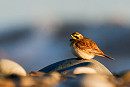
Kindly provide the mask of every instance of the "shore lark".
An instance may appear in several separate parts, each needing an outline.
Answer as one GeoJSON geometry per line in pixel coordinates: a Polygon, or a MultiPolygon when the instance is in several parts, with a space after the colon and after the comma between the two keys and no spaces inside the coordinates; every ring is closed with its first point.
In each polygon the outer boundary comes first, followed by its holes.
{"type": "Polygon", "coordinates": [[[99,56],[108,58],[113,60],[114,58],[111,57],[103,53],[98,47],[95,42],[88,38],[82,36],[80,33],[76,32],[72,34],[71,37],[70,42],[71,40],[71,50],[73,54],[79,58],[87,59],[91,59],[95,57],[95,56],[99,56]]]}

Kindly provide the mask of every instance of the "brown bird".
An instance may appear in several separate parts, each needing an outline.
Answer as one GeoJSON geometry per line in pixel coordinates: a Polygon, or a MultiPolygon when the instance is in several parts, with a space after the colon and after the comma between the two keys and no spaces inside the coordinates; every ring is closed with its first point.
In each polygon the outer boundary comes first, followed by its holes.
{"type": "Polygon", "coordinates": [[[95,56],[99,56],[108,58],[113,60],[114,58],[111,57],[103,53],[98,47],[95,42],[88,38],[82,36],[80,33],[76,32],[72,34],[71,37],[73,39],[70,39],[71,43],[71,50],[73,54],[79,58],[87,59],[91,59],[95,57],[95,56]]]}

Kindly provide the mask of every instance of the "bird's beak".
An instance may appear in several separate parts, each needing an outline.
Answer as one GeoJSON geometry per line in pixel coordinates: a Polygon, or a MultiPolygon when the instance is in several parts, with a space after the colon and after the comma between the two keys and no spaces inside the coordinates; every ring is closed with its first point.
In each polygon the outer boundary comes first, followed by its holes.
{"type": "Polygon", "coordinates": [[[72,36],[71,34],[72,40],[74,38],[73,34],[72,36]]]}
{"type": "Polygon", "coordinates": [[[74,39],[74,37],[75,36],[71,35],[71,38],[74,39]]]}
{"type": "Polygon", "coordinates": [[[73,36],[72,34],[71,37],[70,41],[74,40],[73,39],[72,40],[73,36]]]}

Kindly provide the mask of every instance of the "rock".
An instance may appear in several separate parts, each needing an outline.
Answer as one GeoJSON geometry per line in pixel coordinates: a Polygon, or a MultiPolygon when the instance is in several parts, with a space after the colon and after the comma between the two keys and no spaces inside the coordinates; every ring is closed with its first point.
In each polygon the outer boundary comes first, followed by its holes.
{"type": "Polygon", "coordinates": [[[97,73],[96,70],[93,69],[89,67],[79,67],[75,68],[71,70],[70,69],[68,73],[73,74],[92,74],[97,73]]]}
{"type": "Polygon", "coordinates": [[[36,86],[36,84],[33,78],[31,77],[21,77],[19,84],[20,87],[31,87],[36,86]]]}
{"type": "Polygon", "coordinates": [[[0,74],[0,87],[56,87],[57,83],[58,85],[61,79],[61,75],[59,73],[55,72],[50,72],[52,73],[47,73],[42,76],[35,76],[37,77],[31,76],[19,76],[12,74],[14,75],[4,75],[0,74]]]}
{"type": "Polygon", "coordinates": [[[45,73],[43,72],[36,71],[32,71],[27,75],[31,76],[35,76],[39,77],[45,75],[45,73]]]}
{"type": "Polygon", "coordinates": [[[95,74],[81,74],[79,75],[75,78],[67,80],[66,81],[59,84],[58,87],[115,87],[115,83],[114,85],[109,79],[110,78],[112,78],[107,75],[95,74]]]}
{"type": "Polygon", "coordinates": [[[0,59],[0,73],[5,75],[9,75],[14,74],[21,76],[26,76],[26,72],[22,66],[21,66],[17,63],[8,59],[0,59]]]}
{"type": "Polygon", "coordinates": [[[41,77],[38,77],[33,80],[36,82],[36,87],[56,87],[56,86],[59,82],[61,78],[61,75],[59,73],[55,72],[50,72],[52,73],[49,73],[41,77]]]}
{"type": "Polygon", "coordinates": [[[124,71],[120,73],[116,81],[117,87],[130,87],[130,70],[126,71],[124,71]]]}
{"type": "Polygon", "coordinates": [[[108,78],[110,78],[108,76],[99,74],[88,74],[90,75],[85,75],[79,78],[82,85],[82,87],[115,87],[115,85],[111,82],[110,82],[108,78]]]}
{"type": "Polygon", "coordinates": [[[16,87],[14,83],[12,83],[14,82],[8,79],[0,79],[0,87],[16,87]]]}
{"type": "Polygon", "coordinates": [[[72,59],[68,59],[61,61],[57,62],[46,67],[38,71],[48,73],[54,71],[58,72],[65,75],[70,73],[74,73],[72,74],[76,73],[79,74],[83,72],[81,72],[76,71],[80,69],[80,71],[81,71],[81,69],[84,73],[85,71],[82,70],[84,69],[86,68],[86,72],[88,72],[90,70],[92,71],[89,73],[93,72],[91,73],[103,74],[108,75],[112,75],[112,74],[104,65],[97,61],[93,59],[91,59],[87,60],[87,59],[85,60],[77,58],[70,58],[72,59]]]}

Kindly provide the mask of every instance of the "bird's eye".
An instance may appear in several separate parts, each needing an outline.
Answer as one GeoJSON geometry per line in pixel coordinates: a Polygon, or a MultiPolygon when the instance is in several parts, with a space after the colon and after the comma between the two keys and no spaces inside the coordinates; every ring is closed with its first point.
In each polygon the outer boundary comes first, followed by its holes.
{"type": "Polygon", "coordinates": [[[80,38],[77,36],[73,36],[76,37],[78,39],[80,38]]]}

